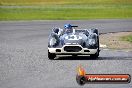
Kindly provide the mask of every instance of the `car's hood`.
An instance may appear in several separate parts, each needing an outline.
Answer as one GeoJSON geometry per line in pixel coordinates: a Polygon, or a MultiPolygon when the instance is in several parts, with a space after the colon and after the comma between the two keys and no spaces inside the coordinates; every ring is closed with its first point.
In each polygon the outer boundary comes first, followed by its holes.
{"type": "Polygon", "coordinates": [[[71,44],[69,45],[73,44],[77,44],[82,45],[83,43],[83,38],[79,35],[72,34],[64,36],[64,42],[63,40],[64,44],[71,44]]]}

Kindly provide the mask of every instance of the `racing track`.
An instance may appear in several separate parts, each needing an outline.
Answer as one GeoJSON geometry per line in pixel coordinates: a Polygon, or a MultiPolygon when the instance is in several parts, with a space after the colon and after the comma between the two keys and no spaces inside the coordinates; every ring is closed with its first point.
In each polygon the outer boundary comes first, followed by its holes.
{"type": "MultiPolygon", "coordinates": [[[[47,57],[47,43],[48,35],[50,31],[51,28],[56,27],[63,27],[63,24],[68,23],[74,24],[79,26],[79,28],[94,28],[92,27],[98,28],[101,33],[113,32],[126,31],[132,31],[132,20],[119,20],[121,19],[111,20],[107,19],[105,20],[73,21],[19,21],[1,21],[0,24],[0,88],[63,88],[82,88],[77,84],[75,79],[76,75],[77,66],[81,64],[86,70],[87,73],[91,73],[99,74],[97,73],[108,74],[113,73],[117,74],[119,73],[128,74],[132,75],[132,52],[128,51],[118,50],[101,50],[99,58],[96,60],[91,60],[90,58],[86,57],[61,57],[51,61],[47,57]]],[[[87,84],[82,87],[85,88],[132,88],[132,83],[128,84],[101,84],[103,85],[97,84],[87,84]]]]}

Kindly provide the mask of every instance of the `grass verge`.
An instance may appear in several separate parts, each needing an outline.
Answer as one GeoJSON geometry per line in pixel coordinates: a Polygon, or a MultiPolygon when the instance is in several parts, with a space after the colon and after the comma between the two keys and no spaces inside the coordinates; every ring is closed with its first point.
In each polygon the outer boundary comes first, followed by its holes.
{"type": "Polygon", "coordinates": [[[129,35],[121,37],[121,40],[131,42],[132,44],[132,35],[129,35]]]}
{"type": "Polygon", "coordinates": [[[132,18],[132,0],[0,0],[0,20],[78,20],[97,19],[114,19],[119,18],[123,19],[132,18]]]}
{"type": "Polygon", "coordinates": [[[100,35],[100,44],[108,46],[105,48],[113,49],[117,49],[121,50],[119,49],[123,50],[121,49],[128,50],[132,50],[132,32],[119,32],[115,33],[109,33],[100,35]]]}
{"type": "Polygon", "coordinates": [[[97,5],[99,6],[93,5],[61,5],[47,5],[45,6],[30,6],[32,7],[26,6],[20,6],[10,7],[4,6],[6,7],[0,7],[0,20],[79,20],[96,19],[111,19],[119,18],[123,19],[123,18],[127,19],[128,18],[132,18],[132,5],[122,5],[124,6],[117,5],[119,6],[111,5],[113,6],[109,5],[97,5]]]}
{"type": "Polygon", "coordinates": [[[116,4],[116,5],[121,4],[128,4],[132,3],[132,0],[0,0],[0,5],[48,5],[46,4],[50,5],[48,4],[53,5],[70,5],[68,4],[73,5],[80,5],[91,4],[89,5],[94,4],[98,5],[101,4],[105,5],[108,4],[113,4],[111,5],[116,4]]]}

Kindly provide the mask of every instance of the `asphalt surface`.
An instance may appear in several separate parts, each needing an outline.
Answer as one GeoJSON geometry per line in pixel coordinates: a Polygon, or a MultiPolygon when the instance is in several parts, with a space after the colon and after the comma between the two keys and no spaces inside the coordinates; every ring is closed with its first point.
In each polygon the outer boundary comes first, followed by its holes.
{"type": "MultiPolygon", "coordinates": [[[[128,74],[132,75],[132,52],[130,51],[118,50],[107,50],[102,49],[99,57],[97,60],[93,60],[88,57],[57,57],[56,60],[49,60],[47,57],[47,49],[48,35],[51,29],[55,27],[59,27],[59,25],[62,29],[65,23],[69,23],[74,24],[79,26],[79,28],[98,28],[101,34],[102,33],[112,32],[127,31],[132,31],[132,20],[111,20],[107,19],[105,20],[73,21],[18,21],[1,21],[0,24],[0,88],[81,88],[83,87],[79,86],[76,82],[77,66],[82,65],[86,71],[87,73],[94,74],[128,74]]],[[[84,85],[83,88],[126,88],[132,88],[132,82],[128,84],[88,84],[84,85]]]]}

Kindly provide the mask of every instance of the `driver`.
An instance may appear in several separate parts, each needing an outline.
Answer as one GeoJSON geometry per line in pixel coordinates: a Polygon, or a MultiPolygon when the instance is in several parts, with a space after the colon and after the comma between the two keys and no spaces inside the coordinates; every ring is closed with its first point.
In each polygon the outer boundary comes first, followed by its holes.
{"type": "Polygon", "coordinates": [[[64,24],[64,29],[66,30],[64,30],[66,34],[73,33],[73,30],[71,24],[66,24],[65,26],[64,24]]]}

